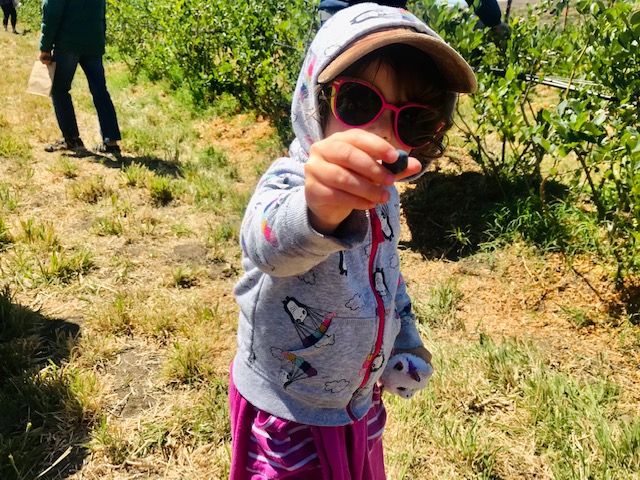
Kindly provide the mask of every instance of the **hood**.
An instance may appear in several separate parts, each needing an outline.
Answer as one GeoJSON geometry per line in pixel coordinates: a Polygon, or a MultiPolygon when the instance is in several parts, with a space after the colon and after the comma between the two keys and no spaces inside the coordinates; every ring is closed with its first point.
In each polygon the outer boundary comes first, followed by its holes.
{"type": "MultiPolygon", "coordinates": [[[[439,35],[414,15],[402,8],[387,7],[372,3],[361,3],[339,11],[325,22],[318,31],[306,54],[297,82],[292,101],[291,118],[296,138],[289,149],[291,157],[304,162],[308,157],[311,145],[323,138],[322,126],[320,122],[318,96],[320,74],[349,47],[359,39],[373,32],[401,28],[428,35],[430,41],[436,48],[441,59],[434,59],[439,66],[451,70],[455,69],[457,78],[459,69],[467,83],[463,86],[456,86],[455,91],[475,91],[475,78],[470,68],[458,53],[446,44],[439,35]]],[[[339,58],[332,66],[331,70],[341,62],[339,58]]],[[[404,43],[391,40],[387,43],[404,43]]],[[[323,78],[326,82],[332,78],[323,78]]]]}

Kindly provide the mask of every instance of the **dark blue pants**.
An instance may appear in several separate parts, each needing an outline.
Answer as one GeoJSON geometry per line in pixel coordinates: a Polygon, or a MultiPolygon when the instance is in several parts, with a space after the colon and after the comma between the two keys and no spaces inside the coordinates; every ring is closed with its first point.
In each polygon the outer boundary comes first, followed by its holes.
{"type": "Polygon", "coordinates": [[[70,93],[72,82],[79,64],[85,73],[98,117],[101,134],[104,142],[120,140],[121,136],[113,103],[107,89],[104,68],[101,56],[90,56],[78,55],[62,51],[55,50],[52,61],[56,62],[56,66],[51,95],[53,106],[60,129],[65,139],[80,138],[75,112],[70,93]]]}
{"type": "Polygon", "coordinates": [[[15,32],[17,20],[17,13],[14,4],[10,4],[8,5],[2,5],[3,15],[4,13],[3,20],[3,25],[6,30],[10,18],[11,22],[11,26],[15,32]]]}

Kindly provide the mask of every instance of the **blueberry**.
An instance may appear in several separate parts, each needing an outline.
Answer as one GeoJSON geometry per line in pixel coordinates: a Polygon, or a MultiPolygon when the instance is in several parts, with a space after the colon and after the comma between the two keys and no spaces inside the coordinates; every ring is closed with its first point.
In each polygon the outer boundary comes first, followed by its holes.
{"type": "Polygon", "coordinates": [[[407,168],[408,164],[408,153],[402,150],[398,150],[399,155],[397,160],[393,163],[384,163],[383,161],[383,166],[389,170],[389,171],[395,175],[402,173],[407,168]]]}

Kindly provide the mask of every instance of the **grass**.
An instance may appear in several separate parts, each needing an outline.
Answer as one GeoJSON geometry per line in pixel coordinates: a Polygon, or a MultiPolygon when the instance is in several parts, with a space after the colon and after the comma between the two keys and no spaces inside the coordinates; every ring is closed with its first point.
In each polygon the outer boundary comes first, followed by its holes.
{"type": "MultiPolygon", "coordinates": [[[[638,418],[633,416],[634,409],[620,409],[620,388],[610,379],[601,377],[598,373],[580,378],[562,369],[558,370],[549,365],[549,352],[541,351],[530,342],[502,339],[498,343],[481,334],[476,343],[456,348],[440,345],[450,353],[436,352],[441,361],[435,366],[437,374],[432,380],[431,393],[417,398],[418,406],[407,407],[405,403],[393,398],[391,404],[392,419],[417,434],[408,440],[399,428],[396,435],[399,445],[392,444],[390,456],[399,463],[401,472],[412,472],[394,478],[487,478],[522,478],[546,464],[548,478],[637,478],[640,466],[640,451],[634,448],[637,444],[638,418]],[[413,417],[415,409],[422,413],[418,418],[413,417]]],[[[606,363],[595,367],[606,370],[606,363]]]]}
{"type": "Polygon", "coordinates": [[[464,325],[457,313],[458,306],[463,298],[463,295],[457,284],[457,280],[449,278],[444,283],[435,286],[430,289],[429,300],[424,304],[417,304],[415,310],[418,317],[428,325],[432,327],[439,327],[454,330],[464,329],[464,325]]]}
{"type": "MultiPolygon", "coordinates": [[[[173,95],[161,84],[131,81],[122,64],[107,62],[108,80],[123,132],[123,160],[44,153],[41,146],[59,136],[48,100],[26,95],[20,87],[28,73],[35,36],[0,36],[6,73],[0,80],[0,95],[10,100],[0,114],[0,400],[0,479],[74,478],[95,479],[162,478],[227,479],[231,460],[227,396],[229,365],[234,355],[237,308],[231,293],[241,271],[239,244],[240,221],[253,186],[270,161],[284,151],[273,130],[252,115],[236,114],[237,104],[228,96],[205,111],[196,111],[181,91],[173,95]]],[[[481,234],[478,219],[488,211],[501,212],[501,206],[481,178],[460,173],[441,182],[408,187],[402,197],[410,236],[400,254],[421,333],[434,356],[435,374],[428,389],[408,401],[385,395],[390,420],[384,438],[390,479],[640,479],[640,429],[637,367],[640,338],[637,317],[620,309],[614,289],[606,282],[606,266],[576,250],[571,266],[558,251],[522,247],[514,222],[526,221],[532,237],[542,238],[547,225],[532,217],[496,215],[491,248],[472,250],[481,234]],[[475,192],[484,194],[482,208],[454,223],[456,203],[473,202],[475,192]],[[440,244],[431,234],[439,221],[440,244]]],[[[98,140],[97,123],[83,77],[79,72],[72,91],[83,137],[88,145],[98,140]]],[[[462,160],[464,140],[453,135],[451,143],[462,160]]],[[[578,235],[586,243],[591,232],[578,235]]],[[[523,203],[521,212],[535,212],[523,203]]]]}

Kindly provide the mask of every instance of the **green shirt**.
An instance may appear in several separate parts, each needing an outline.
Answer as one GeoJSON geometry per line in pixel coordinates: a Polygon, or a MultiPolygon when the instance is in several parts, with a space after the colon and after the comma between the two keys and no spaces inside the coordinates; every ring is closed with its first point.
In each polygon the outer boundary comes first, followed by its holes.
{"type": "Polygon", "coordinates": [[[79,55],[91,55],[102,56],[105,51],[106,27],[106,20],[105,16],[106,8],[105,0],[44,0],[40,44],[40,51],[48,52],[55,49],[79,55]]]}

